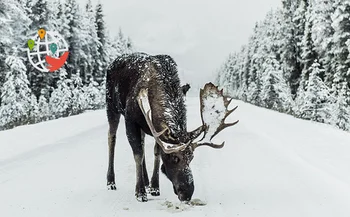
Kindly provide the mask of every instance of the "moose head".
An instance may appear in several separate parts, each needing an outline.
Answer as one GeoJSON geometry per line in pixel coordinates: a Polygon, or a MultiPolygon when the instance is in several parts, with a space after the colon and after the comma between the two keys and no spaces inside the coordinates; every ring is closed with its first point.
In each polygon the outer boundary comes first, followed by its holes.
{"type": "Polygon", "coordinates": [[[164,125],[162,130],[156,131],[152,117],[152,111],[148,95],[148,88],[141,89],[137,98],[139,106],[146,120],[148,126],[157,143],[161,148],[161,153],[162,163],[161,170],[172,183],[173,185],[174,192],[178,197],[180,201],[190,201],[194,191],[194,184],[190,163],[194,156],[194,151],[201,146],[208,146],[216,149],[220,149],[224,147],[224,142],[221,144],[215,144],[210,141],[225,128],[232,126],[238,123],[238,121],[231,123],[225,123],[225,119],[238,107],[233,108],[232,110],[228,110],[228,107],[232,99],[223,96],[223,90],[219,90],[218,87],[208,82],[200,92],[200,111],[202,123],[198,128],[191,132],[182,132],[180,137],[173,136],[169,127],[164,125]],[[202,134],[204,135],[200,138],[199,138],[202,134]]]}

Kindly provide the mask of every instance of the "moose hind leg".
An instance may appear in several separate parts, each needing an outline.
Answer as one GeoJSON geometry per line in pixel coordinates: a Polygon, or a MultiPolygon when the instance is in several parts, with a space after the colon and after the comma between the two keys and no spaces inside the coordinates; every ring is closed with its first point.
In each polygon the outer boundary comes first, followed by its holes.
{"type": "Polygon", "coordinates": [[[114,156],[115,150],[116,136],[116,132],[118,127],[120,116],[120,114],[115,114],[108,117],[109,124],[108,139],[108,145],[109,159],[107,175],[107,188],[110,190],[116,190],[115,178],[114,167],[114,156]]]}
{"type": "Polygon", "coordinates": [[[152,196],[158,196],[160,195],[159,184],[159,176],[160,158],[160,152],[159,148],[160,148],[158,144],[156,143],[155,142],[154,151],[154,168],[152,177],[151,181],[150,192],[152,196]]]}
{"type": "Polygon", "coordinates": [[[145,186],[143,169],[144,153],[144,133],[142,132],[140,127],[136,124],[130,121],[125,120],[127,137],[133,152],[134,158],[136,165],[136,180],[135,195],[137,200],[141,202],[146,202],[148,201],[145,186]]]}

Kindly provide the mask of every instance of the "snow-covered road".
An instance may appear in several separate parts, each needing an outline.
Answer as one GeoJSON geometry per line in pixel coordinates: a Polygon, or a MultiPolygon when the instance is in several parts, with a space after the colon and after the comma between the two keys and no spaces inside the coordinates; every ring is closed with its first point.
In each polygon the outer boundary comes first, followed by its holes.
{"type": "MultiPolygon", "coordinates": [[[[125,136],[124,122],[122,119],[117,136],[115,172],[118,191],[107,191],[106,186],[107,156],[107,123],[105,111],[88,112],[81,115],[0,132],[0,217],[7,217],[90,217],[163,216],[167,216],[177,212],[176,216],[246,216],[293,217],[330,216],[335,217],[350,216],[350,134],[325,125],[299,120],[289,116],[260,108],[235,100],[231,104],[240,106],[230,120],[240,119],[240,123],[220,133],[214,141],[226,141],[225,147],[219,151],[206,147],[201,147],[196,151],[192,166],[196,189],[193,197],[207,202],[206,206],[189,207],[179,203],[173,192],[171,183],[161,174],[161,197],[150,197],[147,203],[137,202],[134,196],[135,174],[135,166],[130,147],[125,136]],[[175,209],[178,204],[181,209],[175,209]],[[169,208],[167,204],[174,204],[169,208]]],[[[200,124],[198,98],[187,98],[189,129],[193,129],[200,124]]],[[[153,139],[147,136],[146,140],[147,150],[146,155],[149,175],[153,167],[153,139]]]]}

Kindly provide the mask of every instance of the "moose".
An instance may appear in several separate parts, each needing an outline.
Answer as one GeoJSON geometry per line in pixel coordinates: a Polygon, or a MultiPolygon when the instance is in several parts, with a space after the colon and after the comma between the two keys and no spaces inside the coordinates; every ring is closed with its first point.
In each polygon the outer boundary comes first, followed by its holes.
{"type": "Polygon", "coordinates": [[[132,149],[136,166],[136,174],[137,178],[135,192],[136,199],[141,202],[147,202],[147,192],[154,196],[160,196],[159,183],[160,158],[162,159],[161,172],[172,182],[174,192],[180,201],[190,201],[194,191],[194,183],[191,169],[189,165],[192,160],[195,149],[201,146],[207,146],[217,149],[223,148],[224,143],[219,145],[211,142],[212,138],[225,128],[234,125],[238,122],[230,123],[224,123],[225,118],[236,109],[228,110],[231,99],[223,96],[223,92],[211,83],[206,84],[204,88],[200,90],[200,97],[202,125],[193,131],[187,132],[186,111],[184,96],[190,86],[181,87],[175,62],[169,55],[150,55],[143,53],[134,53],[120,56],[111,63],[107,69],[106,88],[107,117],[109,125],[108,138],[109,159],[107,175],[107,187],[111,190],[116,190],[114,167],[114,157],[116,138],[116,133],[121,115],[124,115],[127,139],[132,149]],[[144,151],[144,142],[145,134],[153,136],[155,140],[154,153],[154,168],[152,177],[150,182],[147,174],[144,151]],[[202,139],[197,139],[202,135],[202,139]]]}

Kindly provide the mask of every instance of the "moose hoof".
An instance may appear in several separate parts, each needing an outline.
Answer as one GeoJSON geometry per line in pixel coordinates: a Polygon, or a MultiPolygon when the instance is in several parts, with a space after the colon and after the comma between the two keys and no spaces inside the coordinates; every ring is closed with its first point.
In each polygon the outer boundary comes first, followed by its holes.
{"type": "Polygon", "coordinates": [[[114,182],[108,182],[107,185],[107,189],[110,190],[117,190],[116,185],[114,182]]]}
{"type": "Polygon", "coordinates": [[[159,188],[153,188],[152,186],[149,190],[149,191],[152,196],[160,196],[160,192],[159,188]]]}
{"type": "Polygon", "coordinates": [[[142,202],[147,202],[148,201],[147,194],[145,193],[137,193],[136,196],[137,201],[142,202]]]}

